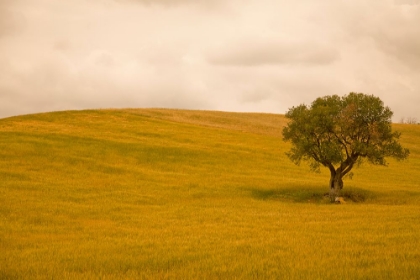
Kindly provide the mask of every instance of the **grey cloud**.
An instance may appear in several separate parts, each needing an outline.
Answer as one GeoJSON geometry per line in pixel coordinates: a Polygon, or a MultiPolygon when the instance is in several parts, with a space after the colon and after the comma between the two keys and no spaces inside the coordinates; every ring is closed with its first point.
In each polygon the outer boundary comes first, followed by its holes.
{"type": "Polygon", "coordinates": [[[271,91],[269,88],[254,88],[256,89],[249,90],[243,93],[240,99],[241,102],[246,103],[259,103],[268,99],[272,96],[271,91]]]}
{"type": "Polygon", "coordinates": [[[206,101],[201,97],[199,92],[194,92],[187,88],[177,86],[176,88],[165,87],[165,88],[149,90],[145,95],[142,102],[143,107],[175,108],[186,109],[208,109],[212,108],[212,102],[206,101]]]}
{"type": "Polygon", "coordinates": [[[359,43],[363,40],[367,40],[374,42],[376,51],[380,51],[390,57],[396,58],[401,62],[415,71],[420,71],[420,0],[395,0],[388,2],[374,2],[370,5],[362,4],[358,3],[347,7],[344,14],[340,17],[336,18],[337,23],[341,26],[342,30],[348,43],[350,38],[355,44],[359,43]],[[374,11],[375,16],[372,16],[372,11],[374,11]]]}
{"type": "Polygon", "coordinates": [[[12,35],[20,31],[23,27],[25,23],[25,20],[22,14],[14,9],[12,4],[13,2],[11,1],[5,0],[0,2],[0,38],[4,36],[11,35],[12,35]]]}
{"type": "Polygon", "coordinates": [[[420,0],[394,0],[394,3],[397,5],[409,5],[411,6],[420,5],[420,0]]]}
{"type": "Polygon", "coordinates": [[[15,67],[5,59],[0,59],[4,62],[0,66],[0,117],[9,116],[15,114],[22,114],[49,111],[75,109],[102,108],[153,107],[160,107],[194,109],[209,109],[211,103],[206,100],[202,91],[190,83],[188,77],[184,77],[183,73],[174,74],[174,69],[168,69],[165,64],[160,70],[153,67],[118,59],[113,53],[102,50],[94,50],[81,63],[75,63],[60,54],[51,57],[39,62],[33,62],[30,67],[20,68],[15,67]],[[159,72],[158,78],[155,72],[159,72]]]}
{"type": "Polygon", "coordinates": [[[322,46],[315,43],[271,42],[244,42],[227,48],[209,53],[209,62],[218,65],[254,66],[269,65],[296,64],[313,65],[328,65],[339,59],[339,55],[338,51],[330,47],[322,46]]]}
{"type": "Polygon", "coordinates": [[[220,5],[223,1],[224,0],[113,0],[119,3],[123,3],[121,4],[128,3],[139,4],[147,6],[157,6],[174,7],[184,5],[192,5],[210,7],[215,7],[220,5]]]}
{"type": "Polygon", "coordinates": [[[420,71],[420,10],[419,8],[416,16],[409,20],[404,20],[395,24],[397,25],[392,27],[386,26],[382,27],[380,31],[372,34],[379,49],[380,49],[386,53],[397,58],[402,62],[413,70],[420,71]]]}
{"type": "MultiPolygon", "coordinates": [[[[148,5],[156,4],[161,5],[177,5],[181,4],[190,3],[196,2],[196,0],[115,0],[116,2],[123,3],[128,3],[128,2],[141,4],[148,5]]],[[[197,2],[201,2],[203,1],[199,1],[197,2]]]]}
{"type": "Polygon", "coordinates": [[[64,52],[70,49],[71,49],[71,43],[67,40],[57,40],[53,45],[53,49],[57,51],[61,51],[64,52]]]}
{"type": "Polygon", "coordinates": [[[211,78],[210,91],[218,94],[219,97],[222,102],[218,102],[223,110],[233,110],[231,108],[240,108],[246,111],[264,111],[280,113],[284,113],[288,108],[303,102],[308,103],[312,102],[316,97],[331,94],[341,94],[346,93],[343,89],[343,84],[336,76],[331,74],[331,69],[327,67],[308,67],[304,68],[300,67],[272,67],[270,65],[257,67],[216,67],[211,78]]]}
{"type": "Polygon", "coordinates": [[[139,107],[167,107],[235,111],[284,112],[290,107],[300,103],[309,103],[317,97],[329,94],[345,94],[351,91],[359,91],[377,95],[400,116],[420,118],[418,111],[420,82],[419,44],[420,18],[417,6],[408,4],[394,5],[392,1],[346,1],[324,0],[320,1],[254,0],[80,0],[68,1],[44,0],[40,1],[0,0],[0,117],[16,114],[69,109],[139,107]]]}

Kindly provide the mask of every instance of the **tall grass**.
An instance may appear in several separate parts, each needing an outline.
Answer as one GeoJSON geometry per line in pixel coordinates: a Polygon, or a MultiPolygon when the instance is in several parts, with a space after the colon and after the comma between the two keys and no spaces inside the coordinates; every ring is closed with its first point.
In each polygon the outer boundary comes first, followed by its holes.
{"type": "Polygon", "coordinates": [[[395,125],[403,134],[401,142],[412,151],[407,162],[392,162],[386,168],[367,165],[355,170],[354,179],[345,181],[346,205],[331,205],[324,198],[328,183],[328,173],[309,173],[306,166],[294,166],[283,154],[289,148],[281,139],[281,128],[286,123],[282,115],[152,109],[148,110],[111,110],[68,111],[0,119],[0,279],[386,279],[417,279],[420,274],[420,149],[420,127],[413,125],[395,125]]]}

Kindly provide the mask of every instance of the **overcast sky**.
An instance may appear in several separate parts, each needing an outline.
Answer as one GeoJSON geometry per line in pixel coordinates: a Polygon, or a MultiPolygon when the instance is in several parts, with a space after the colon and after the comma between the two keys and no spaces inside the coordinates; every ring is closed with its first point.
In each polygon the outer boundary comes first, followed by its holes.
{"type": "Polygon", "coordinates": [[[336,94],[343,95],[352,91],[372,94],[381,98],[394,112],[394,122],[403,117],[420,118],[420,0],[202,0],[0,0],[0,117],[48,111],[95,108],[139,108],[156,107],[251,112],[285,113],[290,107],[304,103],[308,104],[319,96],[336,94]]]}

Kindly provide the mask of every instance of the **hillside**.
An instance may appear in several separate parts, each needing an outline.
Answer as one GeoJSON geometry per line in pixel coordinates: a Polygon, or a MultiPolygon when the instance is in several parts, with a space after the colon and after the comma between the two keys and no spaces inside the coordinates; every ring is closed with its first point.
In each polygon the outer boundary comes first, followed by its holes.
{"type": "Polygon", "coordinates": [[[295,166],[283,155],[289,147],[281,139],[281,129],[287,120],[282,115],[157,109],[127,109],[123,110],[95,110],[58,112],[14,117],[0,120],[0,251],[4,252],[0,262],[0,279],[51,278],[115,279],[282,278],[296,279],[309,278],[387,278],[410,279],[420,274],[418,263],[420,259],[420,145],[420,126],[395,124],[394,128],[402,132],[401,143],[411,151],[410,160],[402,162],[390,161],[390,167],[374,167],[367,164],[354,170],[354,178],[344,180],[347,205],[331,205],[322,197],[327,190],[328,176],[327,172],[311,173],[306,165],[295,166]],[[331,268],[331,264],[339,259],[343,266],[331,268]]]}

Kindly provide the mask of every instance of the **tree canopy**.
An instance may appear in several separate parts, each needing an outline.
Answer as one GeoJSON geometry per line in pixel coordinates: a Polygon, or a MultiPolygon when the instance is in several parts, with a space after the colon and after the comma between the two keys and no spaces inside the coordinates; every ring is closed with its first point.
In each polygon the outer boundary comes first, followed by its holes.
{"type": "Polygon", "coordinates": [[[331,201],[338,197],[343,186],[342,178],[349,173],[356,164],[360,164],[365,160],[376,165],[387,165],[386,157],[393,157],[399,160],[407,158],[409,154],[409,150],[402,147],[399,142],[400,133],[392,130],[392,124],[391,120],[393,112],[376,96],[353,92],[342,97],[335,95],[318,98],[309,106],[303,104],[292,108],[285,115],[290,121],[283,130],[283,140],[292,142],[292,149],[286,154],[294,163],[299,164],[302,160],[308,161],[312,170],[317,171],[322,166],[327,167],[331,174],[329,187],[331,201]]]}

